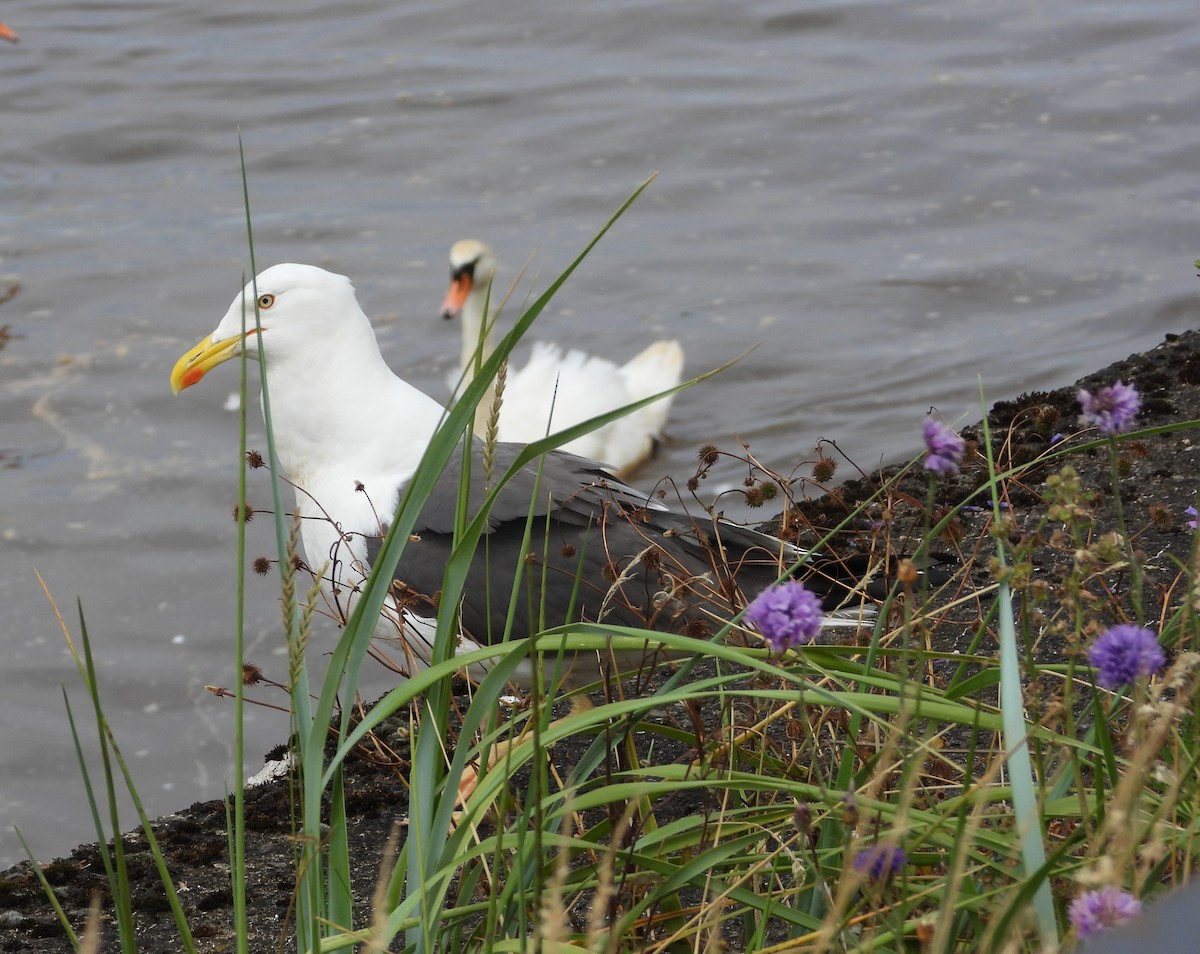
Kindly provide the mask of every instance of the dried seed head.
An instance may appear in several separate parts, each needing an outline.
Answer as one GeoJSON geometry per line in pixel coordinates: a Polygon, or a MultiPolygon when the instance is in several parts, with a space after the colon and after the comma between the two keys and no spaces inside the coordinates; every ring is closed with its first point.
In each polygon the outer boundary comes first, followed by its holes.
{"type": "Polygon", "coordinates": [[[814,480],[820,483],[825,483],[832,479],[836,471],[837,467],[836,461],[829,457],[823,455],[814,463],[812,472],[814,480]]]}
{"type": "Polygon", "coordinates": [[[239,504],[235,503],[232,508],[232,514],[235,524],[239,519],[240,515],[245,523],[249,523],[253,518],[255,511],[249,503],[244,504],[244,511],[241,511],[239,504]]]}
{"type": "Polygon", "coordinates": [[[685,626],[685,635],[695,639],[699,639],[706,638],[711,635],[711,628],[709,624],[705,619],[697,617],[692,617],[687,622],[685,626]]]}
{"type": "Polygon", "coordinates": [[[1043,404],[1036,409],[1034,416],[1034,424],[1038,431],[1042,433],[1049,433],[1061,418],[1061,413],[1053,405],[1043,404]]]}
{"type": "Polygon", "coordinates": [[[857,800],[855,792],[851,790],[847,792],[843,798],[843,814],[842,819],[844,824],[851,826],[857,825],[859,818],[859,814],[857,806],[857,800]]]}
{"type": "Polygon", "coordinates": [[[639,557],[642,568],[648,571],[654,570],[660,567],[662,563],[663,551],[656,547],[649,547],[639,557]]]}
{"type": "Polygon", "coordinates": [[[248,467],[252,469],[257,469],[265,466],[265,462],[261,454],[255,450],[251,450],[247,452],[246,459],[248,467]]]}
{"type": "Polygon", "coordinates": [[[710,466],[716,462],[719,457],[719,452],[716,446],[709,444],[701,447],[698,453],[698,459],[706,466],[710,466]]]}
{"type": "Polygon", "coordinates": [[[262,681],[262,673],[261,668],[252,663],[244,663],[242,673],[242,683],[246,686],[253,686],[262,681]]]}
{"type": "Polygon", "coordinates": [[[265,575],[270,572],[271,562],[269,558],[265,556],[260,556],[255,558],[252,565],[254,572],[260,575],[265,575]]]}
{"type": "Polygon", "coordinates": [[[958,546],[962,541],[964,534],[964,529],[962,523],[956,519],[952,519],[944,525],[941,536],[943,540],[950,546],[958,546]]]}

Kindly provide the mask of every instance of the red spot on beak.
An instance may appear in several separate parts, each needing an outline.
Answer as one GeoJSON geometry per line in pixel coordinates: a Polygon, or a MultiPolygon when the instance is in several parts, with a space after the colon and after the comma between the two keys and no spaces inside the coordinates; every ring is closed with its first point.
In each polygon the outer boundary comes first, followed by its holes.
{"type": "Polygon", "coordinates": [[[205,372],[202,368],[191,368],[182,376],[181,381],[182,388],[187,388],[195,384],[204,376],[205,372]]]}

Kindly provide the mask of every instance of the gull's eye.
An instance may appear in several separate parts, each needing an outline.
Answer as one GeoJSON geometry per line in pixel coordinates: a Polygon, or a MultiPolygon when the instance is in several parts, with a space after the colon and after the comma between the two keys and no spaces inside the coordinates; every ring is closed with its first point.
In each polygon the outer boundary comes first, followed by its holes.
{"type": "Polygon", "coordinates": [[[275,302],[275,295],[268,293],[266,293],[259,296],[257,303],[260,310],[265,310],[271,308],[275,302]]]}

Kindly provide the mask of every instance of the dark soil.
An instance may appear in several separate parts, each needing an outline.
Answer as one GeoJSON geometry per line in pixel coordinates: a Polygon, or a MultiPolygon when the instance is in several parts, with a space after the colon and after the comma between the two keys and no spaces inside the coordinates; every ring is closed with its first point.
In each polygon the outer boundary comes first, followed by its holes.
{"type": "MultiPolygon", "coordinates": [[[[1076,388],[1099,388],[1118,379],[1135,384],[1144,398],[1139,427],[1192,424],[1120,445],[1122,498],[1127,526],[1144,558],[1147,625],[1180,602],[1179,568],[1189,561],[1193,542],[1184,509],[1195,503],[1199,471],[1194,435],[1200,424],[1200,334],[1172,335],[1149,353],[1134,355],[1063,389],[1029,394],[994,406],[989,421],[1000,469],[1037,460],[1051,447],[1081,443],[1076,388]]],[[[224,803],[212,800],[155,821],[155,829],[201,952],[234,950],[224,803]]],[[[294,884],[291,794],[286,779],[246,791],[250,950],[279,950],[287,925],[294,884]]],[[[364,751],[347,763],[346,782],[356,899],[367,906],[375,886],[384,843],[407,809],[405,733],[394,723],[382,733],[391,754],[364,751]]],[[[1060,580],[1074,564],[1075,548],[1056,538],[1046,520],[1045,478],[1064,464],[1062,460],[1040,465],[1004,486],[1009,539],[1023,546],[1038,576],[1060,580]]],[[[72,949],[28,864],[0,873],[0,951],[60,952],[72,949]]],[[[889,488],[845,534],[853,545],[888,543],[897,553],[909,552],[924,523],[928,476],[918,468],[889,488]]],[[[144,836],[136,831],[124,839],[131,875],[140,951],[179,951],[176,929],[144,836]]],[[[107,909],[108,887],[96,845],[85,845],[42,866],[77,931],[82,929],[91,895],[98,893],[107,909]]],[[[792,508],[787,531],[803,539],[839,522],[861,501],[870,498],[894,471],[848,481],[833,493],[792,508]]],[[[987,582],[986,559],[994,550],[985,531],[992,512],[984,494],[971,501],[981,509],[963,514],[939,540],[940,551],[964,563],[963,586],[987,582]]],[[[1069,462],[1095,497],[1088,503],[1095,538],[1116,528],[1107,448],[1070,455],[1069,462]]],[[[958,476],[939,481],[934,516],[963,501],[987,482],[986,464],[977,453],[958,476]]],[[[1100,623],[1130,611],[1123,597],[1127,583],[1119,573],[1105,578],[1106,598],[1096,603],[1100,623]]],[[[973,627],[949,619],[934,631],[935,646],[944,651],[965,650],[973,627]]],[[[1071,650],[1071,633],[1055,638],[1050,624],[1035,651],[1040,657],[1071,650]]],[[[117,950],[116,931],[106,913],[102,950],[117,950]]],[[[559,748],[553,756],[569,766],[580,754],[559,748]]],[[[982,447],[983,433],[977,425],[961,433],[982,447]]],[[[658,807],[659,823],[670,821],[669,807],[658,807]]],[[[995,647],[981,644],[973,651],[990,654],[995,647]]],[[[967,616],[977,619],[981,607],[971,607],[967,616]]]]}

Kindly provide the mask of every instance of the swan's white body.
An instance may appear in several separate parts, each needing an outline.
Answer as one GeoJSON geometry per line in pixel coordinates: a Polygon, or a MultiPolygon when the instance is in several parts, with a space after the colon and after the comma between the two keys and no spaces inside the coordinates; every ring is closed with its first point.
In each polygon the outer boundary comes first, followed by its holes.
{"type": "MultiPolygon", "coordinates": [[[[623,365],[573,349],[565,351],[554,343],[536,342],[526,366],[508,369],[499,415],[498,440],[525,444],[679,385],[683,371],[683,349],[677,340],[663,340],[653,343],[623,365]]],[[[473,239],[457,242],[451,250],[451,286],[442,309],[443,317],[461,319],[462,347],[459,369],[451,379],[456,398],[471,376],[480,346],[484,360],[493,352],[492,329],[484,326],[486,305],[495,271],[495,260],[487,246],[473,239]]],[[[625,474],[649,457],[661,439],[673,398],[668,396],[562,445],[562,449],[604,463],[625,474]]],[[[481,401],[475,431],[482,437],[491,402],[490,394],[481,401]]]]}

